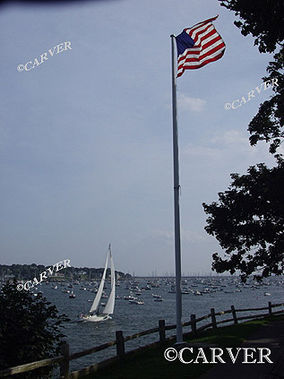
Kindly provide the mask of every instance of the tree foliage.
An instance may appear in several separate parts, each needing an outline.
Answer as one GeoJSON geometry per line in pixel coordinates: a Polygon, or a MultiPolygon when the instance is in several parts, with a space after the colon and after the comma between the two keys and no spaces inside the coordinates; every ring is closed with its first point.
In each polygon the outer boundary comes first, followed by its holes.
{"type": "Polygon", "coordinates": [[[228,271],[232,274],[240,269],[243,279],[254,272],[257,278],[266,277],[272,274],[282,274],[284,267],[284,204],[283,200],[284,172],[284,161],[279,158],[277,167],[270,169],[263,164],[250,167],[247,175],[230,174],[233,181],[228,190],[219,194],[219,202],[214,202],[210,205],[203,204],[205,212],[209,215],[205,229],[211,235],[215,236],[225,251],[225,257],[221,258],[217,253],[213,253],[213,268],[218,272],[228,271]]]}
{"type": "Polygon", "coordinates": [[[255,45],[257,45],[261,53],[266,52],[274,52],[278,45],[282,43],[284,38],[283,20],[284,16],[284,4],[282,0],[261,0],[263,1],[255,0],[219,0],[221,5],[232,11],[234,11],[236,16],[239,16],[240,20],[233,22],[237,27],[241,29],[241,33],[245,36],[251,34],[255,39],[255,45]]]}
{"type": "Polygon", "coordinates": [[[208,216],[205,229],[208,233],[216,237],[225,252],[223,257],[214,252],[212,268],[218,272],[228,271],[232,274],[239,270],[244,281],[249,274],[254,274],[257,279],[274,274],[282,274],[284,269],[284,204],[283,200],[284,170],[284,165],[282,156],[278,150],[283,140],[284,97],[283,90],[284,85],[283,72],[284,64],[283,51],[283,43],[284,31],[283,27],[284,7],[284,2],[280,0],[271,1],[267,0],[219,0],[221,5],[234,12],[240,19],[234,22],[244,36],[251,34],[255,39],[255,44],[261,53],[274,53],[273,59],[267,67],[268,76],[264,77],[263,81],[273,80],[273,87],[274,95],[268,100],[261,104],[258,112],[249,124],[250,142],[252,146],[263,140],[270,144],[269,151],[275,155],[277,165],[271,170],[262,163],[249,168],[247,175],[231,174],[232,182],[228,190],[219,194],[219,201],[209,205],[203,204],[205,212],[208,216]]]}
{"type": "Polygon", "coordinates": [[[259,111],[249,124],[248,130],[251,135],[250,140],[251,146],[260,141],[270,142],[270,151],[273,155],[276,152],[284,138],[283,124],[284,114],[284,91],[283,93],[284,83],[283,73],[284,65],[284,50],[283,46],[284,32],[284,2],[281,0],[265,0],[261,1],[255,0],[219,0],[221,5],[234,12],[241,19],[233,23],[239,28],[244,36],[251,34],[255,39],[255,43],[261,53],[275,53],[267,68],[268,76],[263,78],[264,81],[271,80],[276,80],[277,85],[273,86],[274,96],[260,105],[259,111]]]}
{"type": "MultiPolygon", "coordinates": [[[[9,283],[7,282],[0,293],[0,369],[48,358],[53,356],[59,353],[60,344],[64,336],[60,330],[63,322],[68,321],[67,315],[59,315],[55,306],[50,304],[46,299],[39,294],[36,298],[29,291],[17,291],[17,282],[9,283]]],[[[38,377],[38,373],[36,369],[35,374],[29,376],[25,374],[25,377],[38,377]]]]}
{"type": "Polygon", "coordinates": [[[284,63],[284,48],[280,52],[274,55],[275,61],[269,63],[267,70],[269,75],[263,78],[264,81],[272,80],[276,80],[277,86],[272,87],[275,94],[268,100],[261,104],[257,114],[250,123],[248,129],[251,135],[250,140],[251,145],[255,145],[258,141],[264,141],[270,143],[269,151],[273,154],[276,153],[282,142],[284,137],[284,132],[283,128],[284,120],[284,79],[283,75],[284,63]]]}

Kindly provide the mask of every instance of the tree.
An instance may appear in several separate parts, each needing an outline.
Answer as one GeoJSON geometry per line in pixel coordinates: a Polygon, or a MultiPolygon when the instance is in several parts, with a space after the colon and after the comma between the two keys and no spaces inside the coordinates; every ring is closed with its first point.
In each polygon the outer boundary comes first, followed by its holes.
{"type": "Polygon", "coordinates": [[[273,154],[276,153],[282,142],[284,137],[283,122],[284,124],[284,79],[283,75],[284,61],[284,53],[283,55],[284,48],[280,52],[274,55],[275,61],[269,63],[267,70],[269,75],[263,78],[264,81],[276,81],[277,85],[272,87],[275,94],[272,98],[266,101],[260,105],[258,113],[252,120],[249,125],[248,130],[251,135],[250,140],[251,145],[255,145],[258,141],[264,141],[270,143],[269,151],[273,154]]]}
{"type": "MultiPolygon", "coordinates": [[[[39,294],[35,297],[27,291],[21,291],[17,290],[17,282],[6,283],[0,293],[0,369],[4,369],[9,367],[44,359],[49,358],[59,353],[61,341],[64,336],[60,331],[62,323],[70,320],[64,315],[59,315],[55,306],[50,304],[46,299],[39,294]]],[[[34,375],[33,371],[30,376],[25,373],[25,377],[38,377],[38,370],[36,370],[34,375]]]]}
{"type": "Polygon", "coordinates": [[[251,145],[255,145],[260,141],[264,141],[270,144],[269,150],[276,158],[276,166],[270,170],[263,163],[250,167],[247,175],[231,174],[233,181],[228,190],[219,194],[219,202],[214,202],[209,205],[203,204],[205,212],[208,216],[205,229],[208,233],[216,237],[220,244],[225,250],[225,257],[221,257],[218,253],[214,252],[212,268],[218,272],[228,271],[232,274],[239,270],[244,281],[251,273],[258,279],[274,274],[282,274],[284,269],[284,209],[282,189],[284,182],[284,166],[282,156],[278,150],[283,140],[284,98],[283,90],[284,84],[283,74],[284,62],[283,54],[284,50],[283,45],[284,32],[283,28],[284,2],[279,0],[272,1],[268,0],[261,1],[255,0],[219,0],[221,5],[234,12],[241,19],[234,22],[244,36],[251,34],[255,39],[255,44],[261,53],[274,53],[273,59],[267,67],[268,76],[261,79],[265,81],[272,81],[278,85],[273,86],[274,96],[260,105],[258,112],[248,126],[251,145]]]}
{"type": "Polygon", "coordinates": [[[272,98],[261,104],[258,112],[249,125],[248,130],[251,135],[250,140],[251,145],[255,145],[259,141],[265,141],[270,143],[270,151],[273,155],[276,152],[284,138],[283,124],[284,118],[284,91],[283,93],[284,83],[283,73],[284,65],[284,49],[283,45],[284,33],[284,2],[281,0],[265,0],[261,1],[255,0],[219,0],[224,7],[235,12],[235,14],[241,18],[241,21],[235,21],[234,24],[241,29],[241,33],[245,36],[251,34],[255,39],[255,45],[257,45],[260,53],[275,53],[274,60],[270,62],[267,68],[268,75],[262,79],[265,81],[272,80],[277,84],[272,87],[275,94],[272,98]]]}
{"type": "Polygon", "coordinates": [[[284,183],[284,160],[278,159],[278,166],[270,169],[263,164],[250,167],[247,175],[230,174],[233,181],[228,190],[223,193],[219,193],[219,202],[214,202],[210,205],[203,204],[205,212],[209,215],[205,229],[209,234],[215,236],[225,251],[225,259],[221,258],[217,253],[213,253],[213,269],[219,272],[228,271],[232,274],[240,269],[243,279],[254,272],[257,279],[274,274],[282,274],[284,267],[284,204],[282,196],[284,183]]]}
{"type": "Polygon", "coordinates": [[[284,37],[283,23],[284,11],[284,4],[282,0],[264,0],[260,1],[256,0],[219,0],[221,5],[232,11],[234,11],[236,16],[240,16],[241,20],[233,22],[237,27],[241,29],[241,33],[245,36],[251,34],[255,39],[255,45],[257,45],[261,53],[266,52],[274,52],[278,46],[282,44],[284,37]]]}

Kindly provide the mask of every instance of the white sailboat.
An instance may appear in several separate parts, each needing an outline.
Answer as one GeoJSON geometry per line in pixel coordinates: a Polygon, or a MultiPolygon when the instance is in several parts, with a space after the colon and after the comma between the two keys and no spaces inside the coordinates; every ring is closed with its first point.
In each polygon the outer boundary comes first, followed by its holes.
{"type": "Polygon", "coordinates": [[[89,314],[80,316],[81,321],[86,321],[97,322],[106,320],[111,318],[110,315],[114,314],[115,298],[115,270],[111,250],[111,245],[109,245],[109,249],[107,254],[105,266],[102,277],[96,296],[90,309],[89,314]],[[109,260],[110,260],[111,278],[111,291],[106,304],[102,312],[103,313],[99,313],[99,308],[100,302],[103,292],[106,274],[109,260]]]}

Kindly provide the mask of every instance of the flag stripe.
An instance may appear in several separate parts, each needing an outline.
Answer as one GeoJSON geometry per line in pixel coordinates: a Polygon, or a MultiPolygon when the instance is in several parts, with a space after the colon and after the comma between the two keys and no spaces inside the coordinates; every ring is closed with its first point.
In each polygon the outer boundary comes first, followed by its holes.
{"type": "Polygon", "coordinates": [[[178,62],[177,77],[181,76],[186,69],[196,69],[219,59],[223,56],[225,49],[225,44],[220,35],[219,35],[211,21],[215,20],[218,16],[199,23],[190,28],[186,28],[181,34],[176,37],[178,56],[178,62]]]}
{"type": "Polygon", "coordinates": [[[209,41],[208,46],[206,44],[205,46],[200,53],[200,51],[192,51],[192,49],[188,49],[186,50],[186,54],[181,58],[178,61],[179,64],[182,64],[188,57],[193,59],[196,58],[201,58],[205,55],[211,54],[210,53],[211,51],[214,52],[216,51],[216,47],[217,48],[223,49],[225,46],[224,42],[222,40],[218,39],[212,44],[209,41]]]}
{"type": "Polygon", "coordinates": [[[201,36],[199,36],[198,41],[196,45],[202,46],[209,41],[215,38],[215,37],[219,37],[217,38],[220,39],[220,37],[213,28],[212,30],[207,33],[205,33],[201,36]]]}
{"type": "MultiPolygon", "coordinates": [[[[190,59],[186,60],[183,64],[178,67],[178,76],[180,76],[180,72],[184,72],[184,70],[189,68],[192,67],[198,66],[199,62],[201,64],[206,61],[210,59],[210,58],[214,58],[219,57],[218,60],[224,53],[224,51],[220,51],[220,49],[219,49],[214,52],[210,54],[205,55],[202,59],[196,59],[198,58],[190,59]]],[[[200,66],[201,67],[204,65],[200,66]]]]}
{"type": "MultiPolygon", "coordinates": [[[[203,54],[200,52],[206,50],[210,46],[210,43],[215,44],[218,40],[223,42],[222,40],[217,33],[213,32],[215,33],[213,34],[207,38],[205,38],[201,43],[199,47],[186,49],[184,53],[180,56],[178,60],[179,62],[184,59],[189,54],[193,54],[198,55],[195,53],[199,53],[201,55],[203,54]],[[201,48],[202,46],[202,50],[201,48]]],[[[212,47],[214,47],[213,45],[212,47]]]]}
{"type": "Polygon", "coordinates": [[[207,60],[203,62],[198,65],[192,65],[189,67],[184,67],[178,72],[177,77],[179,77],[183,74],[186,69],[197,69],[202,67],[221,58],[223,56],[223,52],[219,54],[221,55],[217,55],[216,57],[208,59],[207,60]]]}
{"type": "Polygon", "coordinates": [[[204,59],[195,62],[191,61],[186,63],[178,69],[178,72],[177,77],[181,76],[183,72],[187,69],[196,69],[202,67],[207,64],[211,62],[215,61],[219,59],[223,56],[224,52],[224,51],[219,52],[218,50],[215,54],[214,52],[213,54],[203,58],[204,59]]]}
{"type": "Polygon", "coordinates": [[[190,62],[195,62],[202,61],[205,57],[209,57],[209,56],[219,52],[222,52],[223,50],[224,45],[222,41],[221,43],[222,44],[215,47],[215,48],[209,51],[201,56],[194,56],[190,55],[190,57],[186,58],[184,62],[177,68],[179,68],[183,65],[190,62]]]}
{"type": "Polygon", "coordinates": [[[187,34],[189,34],[193,40],[197,43],[198,43],[198,36],[199,36],[209,31],[209,28],[211,32],[211,30],[215,28],[214,27],[210,22],[210,24],[204,25],[201,27],[192,32],[192,30],[188,31],[187,34]]]}
{"type": "Polygon", "coordinates": [[[187,28],[193,30],[197,27],[205,24],[215,20],[219,17],[217,15],[216,17],[208,19],[204,21],[198,23],[194,25],[190,28],[187,28]]]}

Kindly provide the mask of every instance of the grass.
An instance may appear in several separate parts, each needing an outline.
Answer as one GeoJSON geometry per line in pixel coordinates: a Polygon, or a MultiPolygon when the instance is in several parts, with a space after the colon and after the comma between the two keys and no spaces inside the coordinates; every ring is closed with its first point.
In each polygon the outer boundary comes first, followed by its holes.
{"type": "MultiPolygon", "coordinates": [[[[126,360],[115,363],[110,366],[90,375],[83,377],[86,379],[90,379],[94,378],[99,379],[170,379],[174,378],[185,379],[193,379],[198,377],[213,366],[209,364],[183,364],[177,360],[173,362],[166,361],[163,354],[165,349],[170,346],[173,346],[173,341],[157,348],[141,353],[136,354],[126,360]]],[[[245,340],[249,336],[261,327],[267,325],[277,319],[284,319],[284,316],[274,316],[266,319],[255,320],[240,324],[202,332],[197,338],[186,339],[189,344],[193,343],[198,346],[199,343],[217,345],[221,347],[233,347],[240,346],[245,340]]]]}

